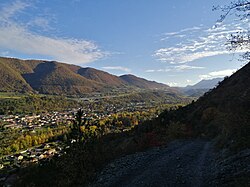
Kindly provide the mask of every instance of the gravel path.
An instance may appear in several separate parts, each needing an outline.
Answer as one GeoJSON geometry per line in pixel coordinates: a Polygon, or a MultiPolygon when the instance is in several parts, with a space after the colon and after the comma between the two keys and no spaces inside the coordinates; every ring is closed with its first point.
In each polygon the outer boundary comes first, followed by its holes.
{"type": "Polygon", "coordinates": [[[214,157],[211,142],[200,140],[188,140],[184,141],[175,141],[164,147],[156,148],[147,151],[126,156],[116,160],[111,163],[100,172],[94,183],[88,186],[123,186],[135,187],[146,186],[193,186],[197,187],[202,186],[207,186],[204,183],[211,172],[209,167],[214,160],[214,157]]]}

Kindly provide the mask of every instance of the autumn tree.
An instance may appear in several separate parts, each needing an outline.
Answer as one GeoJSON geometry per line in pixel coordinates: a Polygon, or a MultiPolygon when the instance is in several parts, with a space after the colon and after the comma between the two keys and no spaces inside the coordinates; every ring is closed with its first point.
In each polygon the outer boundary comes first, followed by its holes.
{"type": "MultiPolygon", "coordinates": [[[[239,20],[240,21],[245,22],[249,22],[250,14],[250,0],[234,0],[236,1],[232,1],[229,5],[223,6],[214,7],[214,10],[218,10],[218,9],[223,11],[223,13],[221,16],[219,21],[222,22],[229,16],[231,15],[236,16],[239,20]]],[[[250,61],[250,31],[248,26],[247,30],[237,32],[233,34],[232,33],[228,43],[229,45],[229,49],[234,51],[239,50],[244,51],[243,58],[244,59],[248,61],[250,61]]]]}

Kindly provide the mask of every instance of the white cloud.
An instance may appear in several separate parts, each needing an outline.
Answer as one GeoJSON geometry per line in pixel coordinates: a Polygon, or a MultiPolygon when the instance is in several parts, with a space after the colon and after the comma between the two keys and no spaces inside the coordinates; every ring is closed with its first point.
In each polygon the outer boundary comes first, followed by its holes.
{"type": "Polygon", "coordinates": [[[170,66],[164,69],[156,69],[158,70],[151,69],[144,71],[148,73],[161,72],[181,72],[190,70],[199,69],[204,69],[204,67],[197,66],[183,65],[178,65],[176,66],[170,66]]]}
{"type": "Polygon", "coordinates": [[[46,18],[41,17],[37,17],[35,18],[28,23],[26,24],[29,26],[33,27],[35,26],[40,28],[44,31],[48,31],[53,29],[52,28],[50,25],[50,20],[49,20],[46,18]]]}
{"type": "Polygon", "coordinates": [[[179,66],[174,66],[173,69],[179,71],[189,70],[198,69],[204,69],[204,67],[196,66],[182,65],[177,65],[179,66]]]}
{"type": "Polygon", "coordinates": [[[81,64],[91,62],[104,57],[108,54],[101,51],[98,47],[94,42],[80,39],[50,37],[41,35],[30,31],[28,26],[37,26],[46,28],[50,28],[49,23],[46,19],[40,18],[36,18],[28,22],[25,26],[17,21],[13,18],[32,5],[20,1],[16,1],[8,6],[4,6],[0,11],[0,49],[16,51],[16,52],[23,53],[30,55],[41,55],[51,60],[64,61],[77,64],[81,64]]]}
{"type": "MultiPolygon", "coordinates": [[[[250,26],[250,22],[238,22],[236,23],[224,24],[217,25],[211,28],[206,28],[203,26],[184,29],[180,31],[176,32],[168,33],[164,34],[164,36],[161,40],[162,42],[166,42],[166,47],[163,47],[155,51],[153,55],[155,57],[160,61],[169,63],[170,64],[174,64],[185,63],[193,61],[199,59],[212,56],[227,54],[232,53],[232,51],[228,51],[226,44],[231,34],[238,32],[247,32],[247,30],[250,26]]],[[[246,52],[247,49],[241,49],[233,52],[246,52]]]]}
{"type": "Polygon", "coordinates": [[[110,66],[106,67],[102,67],[103,69],[108,70],[118,70],[126,72],[131,72],[131,69],[125,67],[117,66],[110,66]]]}
{"type": "Polygon", "coordinates": [[[224,69],[226,70],[214,71],[209,73],[205,75],[200,75],[199,78],[202,79],[208,79],[222,77],[229,76],[233,74],[233,73],[237,71],[237,69],[224,69]]]}
{"type": "Polygon", "coordinates": [[[28,7],[31,6],[28,2],[23,2],[19,0],[13,2],[9,5],[4,6],[3,4],[1,11],[0,12],[0,21],[2,22],[6,22],[7,24],[10,20],[10,18],[14,17],[17,13],[21,12],[28,7]]]}
{"type": "Polygon", "coordinates": [[[161,69],[153,70],[155,69],[151,69],[144,71],[148,73],[161,72],[168,72],[170,70],[166,69],[161,69]]]}

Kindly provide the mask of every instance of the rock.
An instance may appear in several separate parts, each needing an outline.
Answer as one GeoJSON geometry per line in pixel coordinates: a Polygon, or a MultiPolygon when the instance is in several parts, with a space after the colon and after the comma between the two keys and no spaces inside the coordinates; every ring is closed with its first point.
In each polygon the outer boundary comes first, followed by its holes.
{"type": "Polygon", "coordinates": [[[110,165],[111,168],[115,168],[115,166],[112,162],[110,165]]]}

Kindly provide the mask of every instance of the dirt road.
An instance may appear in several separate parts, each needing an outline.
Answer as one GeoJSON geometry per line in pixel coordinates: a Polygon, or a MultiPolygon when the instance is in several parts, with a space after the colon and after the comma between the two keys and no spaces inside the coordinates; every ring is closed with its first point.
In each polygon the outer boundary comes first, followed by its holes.
{"type": "Polygon", "coordinates": [[[202,186],[209,186],[209,182],[208,177],[211,173],[210,166],[214,158],[211,142],[203,140],[188,140],[183,141],[175,141],[164,147],[156,148],[144,152],[126,156],[111,163],[99,173],[97,178],[94,183],[89,186],[130,186],[128,187],[135,186],[137,187],[144,186],[193,186],[197,187],[202,186]]]}

